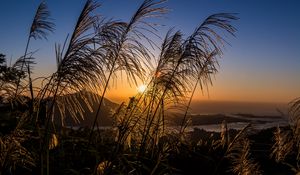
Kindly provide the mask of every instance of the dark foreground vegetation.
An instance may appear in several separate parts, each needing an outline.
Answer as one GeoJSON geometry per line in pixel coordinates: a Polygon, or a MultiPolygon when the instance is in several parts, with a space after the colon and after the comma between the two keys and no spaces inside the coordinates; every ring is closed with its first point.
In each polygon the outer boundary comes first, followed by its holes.
{"type": "Polygon", "coordinates": [[[232,24],[237,19],[236,14],[222,13],[210,15],[187,37],[180,31],[169,30],[159,46],[151,38],[158,37],[159,25],[156,20],[164,16],[167,11],[164,1],[145,0],[127,22],[112,19],[108,20],[97,14],[96,10],[100,5],[91,0],[87,0],[79,16],[74,29],[62,45],[55,44],[57,68],[49,77],[32,78],[32,68],[36,60],[30,46],[33,40],[48,38],[48,34],[54,32],[55,25],[49,18],[50,14],[45,3],[39,5],[30,28],[24,54],[13,65],[7,65],[5,55],[0,54],[0,104],[1,118],[0,149],[0,174],[116,174],[236,174],[240,175],[257,174],[299,174],[300,140],[300,100],[298,99],[291,103],[290,112],[291,126],[262,131],[253,135],[250,124],[239,131],[228,131],[226,122],[222,123],[222,133],[210,133],[199,130],[189,133],[185,130],[192,120],[189,109],[194,92],[200,87],[201,90],[212,83],[211,76],[218,72],[218,60],[226,43],[224,39],[226,35],[234,35],[236,30],[232,24]],[[147,83],[146,91],[130,98],[130,102],[120,104],[113,110],[106,110],[107,102],[105,96],[111,85],[121,73],[126,77],[129,83],[137,85],[139,81],[147,83]],[[175,108],[184,113],[178,130],[169,130],[166,126],[166,113],[175,108]],[[87,110],[94,114],[88,127],[75,130],[64,127],[71,122],[79,123],[85,120],[87,110]],[[99,129],[103,116],[110,114],[114,129],[106,130],[99,129]],[[157,57],[154,56],[154,49],[159,50],[157,57]]]}
{"type": "MultiPolygon", "coordinates": [[[[287,143],[293,138],[288,138],[287,134],[291,134],[292,130],[289,126],[280,128],[271,128],[253,133],[250,125],[240,131],[226,129],[226,122],[219,126],[222,127],[222,132],[209,132],[199,129],[179,135],[178,132],[171,132],[161,137],[153,149],[139,158],[138,155],[139,146],[134,138],[127,139],[124,144],[120,144],[117,140],[118,128],[105,129],[101,129],[93,136],[93,140],[91,146],[87,147],[88,141],[87,139],[91,130],[88,128],[80,128],[75,130],[68,128],[64,128],[50,136],[48,155],[49,154],[49,168],[49,174],[163,174],[245,174],[267,174],[271,175],[278,174],[296,174],[299,161],[295,144],[297,143],[287,143]],[[291,144],[291,148],[286,144],[291,144]]],[[[2,174],[40,174],[40,167],[35,166],[34,159],[38,159],[39,151],[39,139],[35,137],[23,137],[31,133],[23,133],[23,135],[15,136],[14,138],[2,137],[2,144],[9,142],[1,151],[7,151],[7,160],[3,159],[5,163],[2,170],[2,174]]],[[[4,125],[15,126],[16,121],[12,119],[0,122],[4,125]]],[[[1,135],[12,132],[10,129],[1,127],[1,135]]]]}

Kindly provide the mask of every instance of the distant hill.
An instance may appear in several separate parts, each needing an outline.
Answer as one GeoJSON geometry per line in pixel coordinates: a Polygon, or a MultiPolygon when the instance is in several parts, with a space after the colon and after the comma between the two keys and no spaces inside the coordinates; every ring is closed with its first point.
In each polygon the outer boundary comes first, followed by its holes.
{"type": "MultiPolygon", "coordinates": [[[[217,124],[221,124],[225,119],[227,123],[236,122],[248,122],[249,120],[240,119],[234,118],[221,114],[216,114],[204,115],[201,114],[197,115],[191,115],[187,117],[191,117],[191,125],[200,125],[217,124]]],[[[183,114],[181,114],[177,113],[177,114],[170,115],[173,117],[170,117],[170,123],[174,125],[181,125],[183,118],[183,114]]]]}
{"type": "Polygon", "coordinates": [[[273,102],[250,102],[228,101],[221,101],[207,100],[204,100],[200,101],[193,101],[190,107],[190,111],[195,114],[227,114],[240,113],[258,115],[276,115],[281,114],[277,111],[280,111],[286,114],[288,110],[287,111],[288,107],[287,103],[273,102]]]}
{"type": "MultiPolygon", "coordinates": [[[[80,104],[82,105],[84,113],[83,112],[84,119],[81,119],[80,115],[78,113],[79,122],[77,122],[73,119],[72,118],[69,112],[66,112],[65,119],[64,121],[66,126],[83,127],[89,127],[93,125],[94,120],[99,104],[101,97],[100,95],[93,94],[90,92],[81,92],[80,94],[78,93],[74,93],[76,94],[69,95],[69,97],[71,96],[75,97],[76,96],[80,104]],[[84,96],[88,98],[94,97],[94,99],[91,104],[92,111],[91,112],[81,96],[84,96]]],[[[112,116],[114,110],[118,108],[119,104],[115,103],[111,101],[106,98],[105,97],[99,113],[97,121],[100,126],[112,126],[112,120],[111,116],[112,116]]],[[[61,119],[60,118],[60,114],[58,110],[56,108],[55,113],[55,120],[59,125],[61,119]]]]}
{"type": "MultiPolygon", "coordinates": [[[[283,121],[287,121],[287,118],[283,116],[277,116],[273,115],[267,116],[263,115],[261,116],[249,114],[244,114],[238,113],[240,114],[198,114],[190,115],[191,119],[191,125],[204,125],[217,124],[221,124],[224,120],[228,123],[244,122],[247,123],[261,123],[261,124],[270,122],[283,121]]],[[[168,123],[171,125],[181,125],[184,115],[179,113],[175,113],[171,114],[168,114],[169,117],[167,117],[169,121],[168,123]]]]}
{"type": "MultiPolygon", "coordinates": [[[[192,120],[192,125],[202,125],[217,124],[221,124],[225,119],[227,123],[243,122],[248,123],[266,123],[271,121],[269,120],[275,121],[284,119],[280,116],[276,115],[256,115],[239,113],[227,114],[223,114],[191,114],[192,120]]],[[[65,119],[64,121],[66,126],[83,127],[88,127],[92,126],[96,113],[99,103],[101,96],[93,94],[90,92],[81,92],[81,95],[88,97],[94,96],[99,100],[95,101],[91,104],[92,111],[89,110],[84,101],[83,98],[79,98],[79,101],[82,105],[83,109],[85,112],[83,113],[84,119],[79,118],[79,122],[75,122],[71,117],[70,113],[66,113],[65,119]]],[[[119,104],[113,102],[106,98],[105,97],[98,117],[97,123],[98,121],[99,126],[112,126],[113,121],[111,117],[113,113],[119,106],[119,104]]],[[[183,119],[183,114],[178,113],[166,112],[166,124],[171,126],[180,125],[183,119]]],[[[56,110],[55,113],[56,118],[55,121],[59,123],[60,119],[58,110],[56,110]]],[[[81,96],[77,93],[69,96],[81,96]]]]}

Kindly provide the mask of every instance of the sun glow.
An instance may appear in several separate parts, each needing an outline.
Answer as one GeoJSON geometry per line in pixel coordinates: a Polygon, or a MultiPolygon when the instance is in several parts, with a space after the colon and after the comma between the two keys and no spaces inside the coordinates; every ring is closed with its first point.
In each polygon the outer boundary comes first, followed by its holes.
{"type": "Polygon", "coordinates": [[[141,85],[137,87],[137,91],[140,93],[142,93],[146,90],[147,86],[144,84],[141,85]]]}

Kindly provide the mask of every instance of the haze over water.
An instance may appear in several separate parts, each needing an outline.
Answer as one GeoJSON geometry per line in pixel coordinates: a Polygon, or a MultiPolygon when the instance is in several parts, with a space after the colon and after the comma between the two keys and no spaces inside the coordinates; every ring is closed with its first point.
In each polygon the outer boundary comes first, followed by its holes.
{"type": "Polygon", "coordinates": [[[279,111],[283,112],[285,114],[287,111],[288,104],[284,103],[277,102],[245,102],[223,101],[209,101],[205,100],[207,101],[196,101],[192,102],[191,107],[191,112],[195,114],[219,114],[217,113],[226,114],[243,113],[257,115],[277,115],[275,116],[281,115],[279,111]]]}

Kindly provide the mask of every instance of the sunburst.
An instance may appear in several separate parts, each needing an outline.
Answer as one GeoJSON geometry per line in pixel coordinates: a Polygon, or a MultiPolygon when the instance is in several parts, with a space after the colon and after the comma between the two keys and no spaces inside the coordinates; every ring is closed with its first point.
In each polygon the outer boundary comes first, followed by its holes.
{"type": "Polygon", "coordinates": [[[147,86],[144,84],[141,85],[137,87],[137,91],[140,93],[142,93],[146,90],[147,86]]]}

